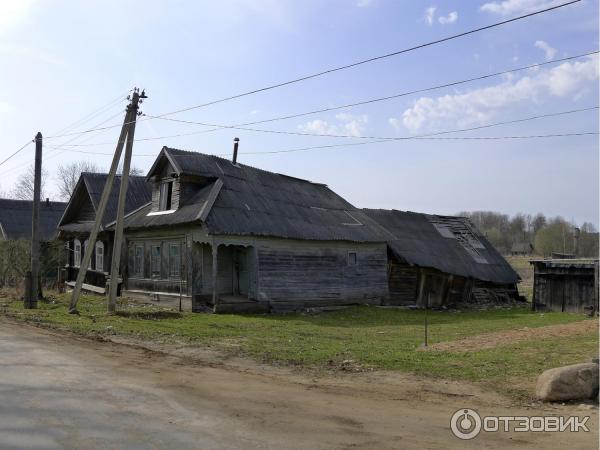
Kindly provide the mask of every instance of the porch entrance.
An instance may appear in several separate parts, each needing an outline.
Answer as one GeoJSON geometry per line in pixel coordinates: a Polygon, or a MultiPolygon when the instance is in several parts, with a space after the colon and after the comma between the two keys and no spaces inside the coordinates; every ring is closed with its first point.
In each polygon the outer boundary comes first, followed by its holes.
{"type": "Polygon", "coordinates": [[[239,246],[225,246],[221,245],[218,250],[217,290],[221,297],[228,296],[242,296],[247,298],[250,290],[250,276],[249,265],[251,248],[239,246]]]}

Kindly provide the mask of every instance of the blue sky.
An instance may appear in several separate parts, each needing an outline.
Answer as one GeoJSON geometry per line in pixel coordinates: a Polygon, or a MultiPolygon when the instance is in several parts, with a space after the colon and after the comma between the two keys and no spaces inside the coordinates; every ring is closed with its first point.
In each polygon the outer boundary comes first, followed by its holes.
{"type": "MultiPolygon", "coordinates": [[[[145,88],[150,98],[141,106],[145,114],[156,115],[408,47],[562,2],[545,0],[415,1],[357,0],[307,1],[243,0],[233,1],[85,1],[0,0],[0,113],[1,157],[6,157],[40,131],[47,137],[137,86],[145,88]]],[[[537,212],[598,224],[598,136],[499,141],[439,140],[403,141],[278,154],[246,155],[242,153],[356,142],[360,139],[279,135],[234,130],[136,142],[133,165],[147,170],[163,145],[215,154],[231,153],[233,136],[240,137],[241,163],[325,183],[357,206],[450,214],[465,210],[494,210],[506,213],[537,212]]],[[[420,50],[259,94],[171,116],[179,119],[224,124],[242,123],[399,93],[596,50],[598,46],[598,3],[586,1],[528,19],[420,50]]],[[[598,105],[598,59],[589,57],[524,72],[359,107],[260,125],[255,128],[360,136],[404,136],[462,128],[598,105]]],[[[505,136],[598,131],[598,113],[593,111],[490,128],[451,136],[505,136]]],[[[51,149],[69,139],[46,139],[44,165],[52,177],[58,166],[72,160],[89,159],[106,168],[112,157],[51,149]]],[[[202,130],[206,127],[156,120],[141,120],[135,138],[150,138],[202,130]]],[[[0,189],[7,191],[33,160],[32,145],[0,168],[0,189]]],[[[70,144],[114,143],[118,128],[94,136],[84,135],[70,144]]],[[[74,130],[89,128],[124,109],[124,101],[74,130]]],[[[111,153],[115,144],[76,147],[82,152],[111,153]]],[[[106,124],[121,122],[120,115],[106,124]]],[[[51,192],[55,180],[47,181],[51,192]]]]}

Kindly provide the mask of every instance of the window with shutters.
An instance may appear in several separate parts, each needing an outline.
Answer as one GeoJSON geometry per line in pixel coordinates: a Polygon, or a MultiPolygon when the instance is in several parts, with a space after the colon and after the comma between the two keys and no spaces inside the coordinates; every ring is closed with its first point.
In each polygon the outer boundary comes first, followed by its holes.
{"type": "Polygon", "coordinates": [[[175,244],[170,244],[169,251],[169,276],[175,278],[180,277],[181,267],[180,247],[179,242],[175,244]]]}
{"type": "Polygon", "coordinates": [[[104,271],[104,244],[102,241],[98,241],[97,243],[96,241],[96,251],[95,266],[97,271],[104,271]]]}
{"type": "Polygon", "coordinates": [[[139,277],[143,277],[144,271],[144,246],[141,244],[139,244],[134,246],[134,275],[139,277]]]}
{"type": "Polygon", "coordinates": [[[158,245],[153,245],[151,248],[151,275],[154,277],[160,277],[161,271],[161,247],[158,245]]]}
{"type": "Polygon", "coordinates": [[[76,267],[80,267],[81,261],[81,243],[78,239],[74,239],[74,261],[73,265],[76,267]]]}

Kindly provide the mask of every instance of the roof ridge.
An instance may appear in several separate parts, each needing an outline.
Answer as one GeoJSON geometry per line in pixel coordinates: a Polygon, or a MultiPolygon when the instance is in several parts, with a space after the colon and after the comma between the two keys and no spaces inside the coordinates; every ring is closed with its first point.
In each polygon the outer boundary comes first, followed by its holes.
{"type": "MultiPolygon", "coordinates": [[[[100,172],[91,172],[83,171],[82,173],[81,171],[81,176],[99,176],[108,177],[110,173],[100,172]]],[[[142,179],[147,178],[143,175],[133,175],[129,174],[129,178],[142,179]]],[[[123,175],[121,174],[115,174],[115,178],[119,178],[123,175]]]]}
{"type": "MultiPolygon", "coordinates": [[[[314,182],[303,178],[296,177],[289,175],[271,171],[249,165],[243,163],[237,162],[236,164],[243,167],[262,172],[289,178],[300,181],[319,186],[328,187],[327,184],[323,183],[314,182]]],[[[184,153],[205,156],[221,160],[221,161],[226,162],[233,163],[230,159],[225,158],[221,156],[195,151],[181,149],[165,146],[164,148],[169,151],[183,152],[184,153]]]]}

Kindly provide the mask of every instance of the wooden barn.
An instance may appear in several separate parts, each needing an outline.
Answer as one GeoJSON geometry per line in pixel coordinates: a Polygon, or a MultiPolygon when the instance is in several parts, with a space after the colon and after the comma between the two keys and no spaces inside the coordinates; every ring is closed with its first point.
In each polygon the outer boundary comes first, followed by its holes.
{"type": "MultiPolygon", "coordinates": [[[[58,222],[58,238],[65,242],[67,251],[65,280],[67,285],[74,285],[96,214],[101,195],[108,176],[107,174],[83,172],[80,177],[69,202],[58,222]]],[[[110,264],[113,242],[113,231],[107,229],[107,225],[115,220],[117,208],[120,183],[120,176],[114,178],[112,193],[107,204],[101,227],[84,283],[84,289],[90,291],[98,293],[104,293],[110,264]]],[[[130,176],[125,211],[130,212],[147,203],[151,197],[151,189],[143,176],[130,176]]],[[[126,267],[122,267],[121,274],[125,271],[126,267]]]]}
{"type": "Polygon", "coordinates": [[[362,211],[354,207],[324,185],[243,165],[218,157],[164,147],[146,178],[152,187],[152,200],[138,210],[126,216],[125,227],[129,258],[125,287],[128,296],[150,296],[160,301],[177,302],[181,293],[182,301],[196,311],[209,306],[218,312],[235,311],[291,311],[310,307],[381,302],[387,295],[387,249],[384,230],[362,211]]]}
{"type": "Polygon", "coordinates": [[[532,306],[534,310],[545,310],[577,313],[599,311],[598,298],[598,260],[586,259],[547,259],[543,260],[531,260],[534,270],[533,299],[532,306]]]}
{"type": "Polygon", "coordinates": [[[383,210],[365,209],[365,213],[382,226],[388,234],[388,272],[389,296],[385,303],[391,305],[415,305],[419,307],[438,307],[462,302],[499,303],[518,298],[517,283],[521,278],[491,244],[467,218],[450,216],[431,215],[393,210],[383,210]]]}

